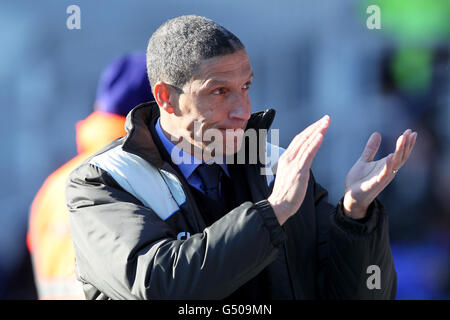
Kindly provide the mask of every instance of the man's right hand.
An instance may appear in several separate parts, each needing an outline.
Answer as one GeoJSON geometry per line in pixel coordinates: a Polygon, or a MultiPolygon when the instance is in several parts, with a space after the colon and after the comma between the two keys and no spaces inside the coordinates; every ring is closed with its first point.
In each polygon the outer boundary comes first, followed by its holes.
{"type": "Polygon", "coordinates": [[[303,202],[307,189],[310,173],[310,168],[314,158],[323,141],[323,137],[330,124],[330,117],[326,115],[323,118],[311,125],[300,133],[293,139],[288,147],[279,160],[273,190],[267,201],[271,204],[280,225],[283,225],[287,219],[297,212],[303,202]]]}

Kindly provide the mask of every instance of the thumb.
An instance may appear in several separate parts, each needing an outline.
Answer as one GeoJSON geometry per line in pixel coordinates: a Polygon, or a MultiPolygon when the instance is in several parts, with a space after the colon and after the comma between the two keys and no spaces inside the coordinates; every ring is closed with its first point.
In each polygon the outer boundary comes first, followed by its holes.
{"type": "Polygon", "coordinates": [[[378,150],[381,143],[381,137],[380,133],[374,132],[369,138],[364,149],[364,150],[361,155],[360,159],[366,162],[368,162],[372,161],[376,154],[378,150]]]}

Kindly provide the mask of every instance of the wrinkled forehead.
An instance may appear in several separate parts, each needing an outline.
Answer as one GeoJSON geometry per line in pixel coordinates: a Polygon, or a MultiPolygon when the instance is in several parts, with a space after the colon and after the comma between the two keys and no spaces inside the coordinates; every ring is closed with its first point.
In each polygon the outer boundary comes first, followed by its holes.
{"type": "Polygon", "coordinates": [[[200,63],[193,77],[193,81],[203,84],[207,82],[216,81],[239,81],[241,80],[245,81],[253,76],[253,72],[248,55],[245,50],[239,50],[234,53],[203,60],[200,63]]]}

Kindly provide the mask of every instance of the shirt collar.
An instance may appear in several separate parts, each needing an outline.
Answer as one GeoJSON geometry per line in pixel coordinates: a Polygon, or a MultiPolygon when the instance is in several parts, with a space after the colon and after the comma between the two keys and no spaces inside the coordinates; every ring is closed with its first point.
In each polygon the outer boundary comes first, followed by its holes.
{"type": "MultiPolygon", "coordinates": [[[[158,118],[155,127],[157,134],[166,150],[171,157],[174,163],[178,163],[180,161],[175,161],[174,155],[178,155],[179,159],[188,159],[189,161],[182,162],[177,165],[185,178],[188,179],[199,165],[203,163],[201,160],[196,158],[192,155],[186,152],[179,148],[171,141],[167,137],[164,133],[160,124],[160,118],[158,118]]],[[[221,161],[223,163],[219,164],[227,175],[230,176],[225,161],[221,161]]]]}

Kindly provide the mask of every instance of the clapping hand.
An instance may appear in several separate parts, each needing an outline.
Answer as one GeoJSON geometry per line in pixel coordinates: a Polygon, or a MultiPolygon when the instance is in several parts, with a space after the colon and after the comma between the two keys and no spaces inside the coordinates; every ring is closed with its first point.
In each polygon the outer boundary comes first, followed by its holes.
{"type": "Polygon", "coordinates": [[[417,138],[417,133],[407,129],[397,140],[395,152],[377,161],[373,161],[381,143],[381,136],[377,133],[372,133],[361,156],[353,166],[348,173],[345,182],[346,189],[343,203],[345,213],[352,218],[357,219],[365,217],[368,208],[371,203],[380,193],[393,179],[400,168],[405,164],[411,153],[417,138]]]}

